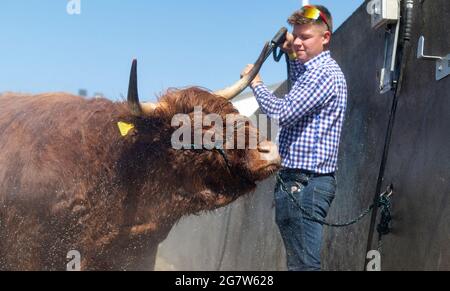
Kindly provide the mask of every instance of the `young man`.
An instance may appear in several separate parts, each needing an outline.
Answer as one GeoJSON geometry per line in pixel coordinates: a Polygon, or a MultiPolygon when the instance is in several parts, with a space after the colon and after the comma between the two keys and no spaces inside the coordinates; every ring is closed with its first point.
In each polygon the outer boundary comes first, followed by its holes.
{"type": "MultiPolygon", "coordinates": [[[[332,32],[332,18],[326,7],[309,5],[293,14],[287,21],[293,26],[293,34],[288,33],[283,49],[290,57],[292,89],[282,100],[271,93],[263,83],[259,75],[250,84],[263,112],[279,123],[280,131],[278,139],[283,168],[279,174],[282,182],[277,184],[275,191],[276,220],[286,248],[288,269],[292,271],[321,270],[321,250],[323,226],[310,217],[324,221],[335,195],[336,187],[335,172],[337,168],[338,150],[347,101],[347,90],[345,78],[339,66],[331,57],[328,49],[332,32]]],[[[247,75],[253,65],[248,65],[241,74],[247,75]]]]}

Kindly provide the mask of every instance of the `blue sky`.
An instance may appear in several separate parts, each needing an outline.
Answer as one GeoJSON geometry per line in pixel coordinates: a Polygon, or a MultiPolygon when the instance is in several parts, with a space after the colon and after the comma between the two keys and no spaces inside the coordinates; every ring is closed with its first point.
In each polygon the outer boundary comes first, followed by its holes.
{"type": "MultiPolygon", "coordinates": [[[[301,7],[301,0],[230,0],[222,1],[192,0],[188,1],[174,0],[155,1],[147,0],[81,0],[81,15],[68,15],[66,8],[68,0],[1,0],[0,5],[0,91],[10,91],[34,93],[57,91],[77,93],[80,88],[87,89],[89,95],[100,91],[112,100],[120,99],[120,94],[126,95],[129,71],[132,58],[138,58],[139,89],[142,100],[153,100],[166,89],[172,87],[184,87],[194,85],[216,90],[231,84],[236,81],[242,68],[255,60],[265,42],[271,39],[281,26],[287,26],[286,19],[295,10],[301,7]]],[[[364,0],[326,0],[310,2],[327,6],[334,15],[336,29],[364,0]]],[[[263,78],[267,84],[278,83],[286,76],[284,63],[275,64],[270,58],[261,70],[263,78]]]]}

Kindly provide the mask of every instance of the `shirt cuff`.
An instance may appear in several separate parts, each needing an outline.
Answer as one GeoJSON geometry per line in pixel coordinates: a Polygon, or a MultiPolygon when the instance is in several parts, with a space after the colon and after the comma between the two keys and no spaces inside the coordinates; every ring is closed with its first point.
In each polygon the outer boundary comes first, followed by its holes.
{"type": "Polygon", "coordinates": [[[268,90],[266,86],[262,83],[259,83],[261,84],[258,84],[254,87],[252,89],[256,98],[260,97],[261,95],[261,93],[265,93],[269,91],[268,90]]]}
{"type": "Polygon", "coordinates": [[[291,67],[296,69],[300,71],[301,69],[304,65],[298,60],[289,60],[291,67]]]}

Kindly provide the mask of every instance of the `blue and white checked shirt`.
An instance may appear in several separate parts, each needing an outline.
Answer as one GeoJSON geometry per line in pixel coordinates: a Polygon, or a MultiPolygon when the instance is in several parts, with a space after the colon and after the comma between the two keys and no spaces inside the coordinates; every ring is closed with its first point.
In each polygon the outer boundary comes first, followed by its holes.
{"type": "Polygon", "coordinates": [[[307,63],[303,64],[297,60],[291,62],[291,80],[294,85],[289,93],[282,99],[276,97],[262,84],[256,86],[253,91],[262,110],[266,114],[272,119],[279,122],[280,130],[278,138],[279,148],[283,167],[288,168],[306,170],[321,174],[332,173],[336,171],[340,139],[347,103],[347,88],[345,78],[338,64],[331,57],[329,51],[325,51],[307,63]]]}

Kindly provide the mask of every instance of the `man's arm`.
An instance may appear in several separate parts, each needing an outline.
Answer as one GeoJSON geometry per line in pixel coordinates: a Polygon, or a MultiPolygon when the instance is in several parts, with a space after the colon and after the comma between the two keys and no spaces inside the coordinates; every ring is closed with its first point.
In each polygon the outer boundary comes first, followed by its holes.
{"type": "Polygon", "coordinates": [[[296,84],[295,83],[299,77],[299,76],[304,70],[304,68],[301,62],[291,56],[289,56],[290,70],[290,76],[289,76],[292,83],[292,84],[296,84]]]}
{"type": "Polygon", "coordinates": [[[294,35],[288,32],[286,34],[286,40],[282,46],[281,49],[284,53],[286,53],[289,59],[290,67],[290,75],[289,77],[293,85],[295,83],[299,76],[304,70],[304,68],[300,61],[298,60],[296,55],[293,49],[294,35]]]}
{"type": "Polygon", "coordinates": [[[322,71],[315,75],[305,76],[307,81],[297,85],[286,95],[284,99],[281,99],[272,94],[262,82],[256,83],[252,83],[252,88],[256,98],[263,112],[267,114],[270,118],[278,120],[280,126],[288,127],[294,124],[307,114],[315,110],[324,104],[330,101],[333,95],[334,87],[333,77],[325,71],[322,71]]]}

